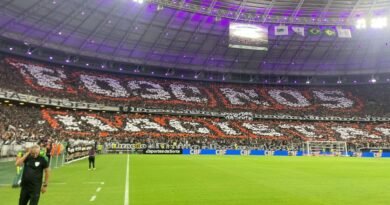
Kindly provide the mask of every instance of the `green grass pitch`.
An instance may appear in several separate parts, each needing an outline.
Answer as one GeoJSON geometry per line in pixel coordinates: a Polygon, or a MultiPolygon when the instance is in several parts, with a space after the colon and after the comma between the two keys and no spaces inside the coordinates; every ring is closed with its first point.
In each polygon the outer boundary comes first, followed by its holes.
{"type": "MultiPolygon", "coordinates": [[[[316,204],[371,205],[390,204],[390,159],[379,159],[328,157],[266,157],[244,156],[206,156],[130,155],[129,176],[129,205],[152,205],[159,204],[166,205],[175,204],[196,205],[200,204],[221,205],[256,204],[278,204],[289,205],[316,204]]],[[[41,195],[40,205],[83,205],[87,204],[106,205],[124,205],[127,155],[101,155],[96,158],[97,167],[96,171],[88,171],[86,159],[53,170],[47,193],[41,195]]],[[[0,205],[13,205],[17,203],[20,190],[7,187],[0,187],[0,205]]]]}

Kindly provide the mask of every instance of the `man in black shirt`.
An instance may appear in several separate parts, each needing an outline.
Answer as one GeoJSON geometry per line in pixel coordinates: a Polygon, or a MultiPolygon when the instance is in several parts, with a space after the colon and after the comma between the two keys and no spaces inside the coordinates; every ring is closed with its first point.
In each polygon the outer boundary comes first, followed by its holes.
{"type": "Polygon", "coordinates": [[[29,205],[37,205],[40,197],[40,192],[45,193],[47,188],[49,176],[49,167],[48,163],[44,157],[39,155],[40,153],[40,148],[38,145],[34,145],[25,153],[23,157],[17,159],[15,164],[18,166],[22,166],[24,164],[22,179],[21,186],[21,191],[19,201],[19,205],[26,205],[30,201],[29,205]],[[43,172],[45,172],[45,179],[43,185],[42,184],[43,172]]]}
{"type": "Polygon", "coordinates": [[[50,139],[47,143],[46,148],[46,156],[48,160],[47,159],[49,166],[50,164],[51,157],[52,147],[52,142],[51,144],[50,139]]]}
{"type": "Polygon", "coordinates": [[[91,164],[94,171],[95,169],[95,158],[96,152],[95,154],[95,149],[94,147],[90,149],[88,154],[89,156],[89,170],[91,170],[91,164]]]}

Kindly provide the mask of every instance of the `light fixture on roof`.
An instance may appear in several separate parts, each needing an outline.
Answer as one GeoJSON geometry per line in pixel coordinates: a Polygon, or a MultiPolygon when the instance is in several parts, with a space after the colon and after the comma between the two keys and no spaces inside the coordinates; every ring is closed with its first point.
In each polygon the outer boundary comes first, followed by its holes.
{"type": "Polygon", "coordinates": [[[373,75],[370,80],[369,81],[369,82],[374,83],[378,82],[377,81],[375,77],[373,75]]]}
{"type": "Polygon", "coordinates": [[[13,47],[9,47],[9,50],[12,51],[13,51],[13,47]]]}
{"type": "Polygon", "coordinates": [[[337,84],[341,84],[342,82],[341,78],[339,77],[337,81],[337,84]]]}
{"type": "Polygon", "coordinates": [[[194,78],[197,79],[198,79],[198,78],[201,74],[201,72],[199,71],[195,73],[194,78]]]}
{"type": "Polygon", "coordinates": [[[29,55],[33,55],[31,54],[33,53],[35,49],[31,47],[30,46],[27,50],[27,54],[29,55]]]}
{"type": "Polygon", "coordinates": [[[145,1],[143,0],[132,0],[135,2],[141,4],[145,1]]]}
{"type": "Polygon", "coordinates": [[[366,19],[362,18],[361,18],[357,20],[355,26],[357,29],[366,29],[367,25],[366,19]]]}
{"type": "Polygon", "coordinates": [[[371,29],[372,28],[377,29],[381,29],[387,27],[387,17],[375,17],[377,18],[372,18],[370,22],[371,29]]]}
{"type": "Polygon", "coordinates": [[[138,66],[133,70],[135,73],[139,73],[142,68],[143,67],[138,66]]]}
{"type": "Polygon", "coordinates": [[[158,4],[157,7],[157,11],[160,11],[164,9],[164,6],[162,4],[158,4]]]}

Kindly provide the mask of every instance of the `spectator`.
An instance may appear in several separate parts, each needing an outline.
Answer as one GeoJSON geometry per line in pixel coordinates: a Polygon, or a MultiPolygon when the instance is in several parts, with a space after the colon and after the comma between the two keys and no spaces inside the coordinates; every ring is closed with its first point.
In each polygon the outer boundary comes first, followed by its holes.
{"type": "Polygon", "coordinates": [[[39,155],[40,151],[40,147],[37,145],[33,146],[27,150],[23,157],[17,159],[16,166],[21,166],[24,164],[23,168],[23,172],[21,186],[21,191],[19,201],[19,205],[27,205],[29,201],[31,205],[37,205],[40,197],[40,192],[45,193],[47,189],[49,177],[49,165],[47,161],[43,157],[39,155]],[[43,172],[45,172],[45,178],[43,184],[42,183],[43,176],[43,172]]]}

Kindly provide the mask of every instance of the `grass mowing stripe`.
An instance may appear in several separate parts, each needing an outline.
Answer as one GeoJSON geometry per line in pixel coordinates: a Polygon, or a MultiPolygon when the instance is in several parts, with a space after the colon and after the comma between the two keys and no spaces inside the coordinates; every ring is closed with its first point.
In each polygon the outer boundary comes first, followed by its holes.
{"type": "Polygon", "coordinates": [[[128,153],[127,158],[126,173],[125,191],[124,200],[124,205],[129,205],[129,160],[130,156],[128,153]]]}
{"type": "MultiPolygon", "coordinates": [[[[177,205],[181,204],[192,205],[204,204],[221,205],[260,204],[285,205],[300,205],[305,204],[316,205],[341,204],[366,205],[370,204],[381,205],[388,205],[390,200],[390,159],[345,158],[329,157],[272,157],[232,156],[189,156],[137,155],[97,155],[98,168],[94,171],[88,171],[88,161],[84,160],[53,170],[48,188],[48,192],[41,196],[39,204],[44,205],[62,204],[67,205],[83,205],[88,203],[96,205],[119,204],[124,204],[124,194],[128,196],[128,204],[135,205],[177,205]],[[128,195],[123,183],[123,175],[127,176],[128,195]],[[93,202],[89,201],[93,195],[97,196],[93,202]],[[56,184],[54,183],[66,183],[66,185],[56,184]],[[96,191],[101,186],[101,192],[96,191]]],[[[20,189],[14,189],[0,186],[0,205],[14,205],[18,200],[20,189]]]]}

